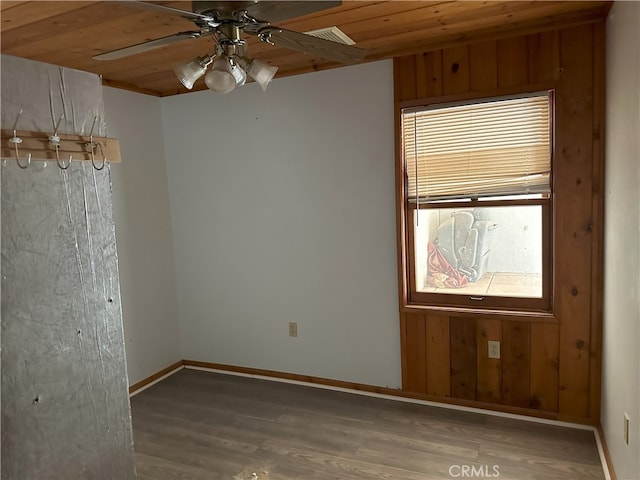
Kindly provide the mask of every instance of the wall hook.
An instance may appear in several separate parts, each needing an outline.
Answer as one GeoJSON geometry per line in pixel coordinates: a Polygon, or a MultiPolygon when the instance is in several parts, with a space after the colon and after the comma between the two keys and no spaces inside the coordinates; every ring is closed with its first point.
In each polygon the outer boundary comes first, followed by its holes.
{"type": "Polygon", "coordinates": [[[70,155],[65,167],[60,160],[59,152],[60,146],[60,138],[58,135],[58,130],[61,122],[64,117],[64,112],[60,117],[55,127],[54,133],[48,137],[50,144],[54,147],[56,156],[56,160],[58,165],[60,169],[66,170],[70,166],[72,159],[72,155],[70,155]]]}
{"type": "Polygon", "coordinates": [[[27,157],[27,161],[26,165],[21,164],[19,155],[18,144],[22,143],[22,139],[17,136],[16,130],[19,119],[24,109],[20,108],[15,121],[13,129],[13,137],[9,138],[9,142],[13,143],[15,152],[15,158],[17,163],[20,168],[25,169],[30,165],[31,161],[31,153],[29,153],[27,157]]]}
{"type": "Polygon", "coordinates": [[[105,165],[106,157],[104,156],[101,144],[95,144],[93,141],[93,134],[96,123],[98,116],[95,116],[93,122],[92,127],[90,133],[90,142],[86,144],[90,149],[91,162],[95,170],[102,170],[105,165]],[[103,154],[103,159],[102,164],[99,168],[95,162],[95,147],[100,146],[101,153],[103,154]]]}
{"type": "Polygon", "coordinates": [[[106,155],[105,157],[102,143],[98,143],[97,145],[99,148],[100,152],[102,156],[102,164],[100,168],[96,167],[95,163],[92,165],[98,170],[102,170],[104,167],[107,160],[106,155]]]}

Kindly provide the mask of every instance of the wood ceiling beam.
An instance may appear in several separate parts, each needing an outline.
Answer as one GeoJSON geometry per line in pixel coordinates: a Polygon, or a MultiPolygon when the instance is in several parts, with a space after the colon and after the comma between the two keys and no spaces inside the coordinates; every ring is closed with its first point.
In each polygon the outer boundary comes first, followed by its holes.
{"type": "Polygon", "coordinates": [[[55,17],[55,22],[44,20],[21,28],[9,35],[3,33],[3,51],[16,56],[28,55],[31,51],[32,57],[43,58],[48,53],[78,46],[96,45],[101,48],[91,48],[92,52],[97,53],[129,45],[126,36],[143,41],[179,31],[192,29],[193,24],[179,17],[146,12],[117,2],[102,2],[94,6],[88,7],[55,17]]]}
{"type": "MultiPolygon", "coordinates": [[[[2,53],[43,61],[103,75],[103,84],[153,95],[167,95],[186,92],[172,73],[173,64],[213,52],[213,44],[209,38],[188,40],[137,55],[111,61],[98,61],[91,59],[94,55],[183,31],[197,29],[193,23],[176,15],[160,11],[138,8],[124,2],[102,1],[3,1],[0,27],[2,53]]],[[[346,1],[340,6],[283,22],[280,26],[296,31],[305,31],[336,25],[356,41],[358,46],[369,51],[364,61],[370,61],[543,31],[602,20],[606,18],[612,2],[594,1],[437,1],[346,1]]],[[[249,56],[279,67],[277,78],[333,68],[341,65],[315,56],[262,43],[256,37],[248,36],[249,56]]],[[[190,10],[191,2],[185,0],[162,3],[179,9],[190,10]]],[[[203,82],[198,82],[193,90],[205,89],[203,82]]]]}
{"type": "Polygon", "coordinates": [[[75,11],[97,3],[96,1],[78,1],[56,2],[49,1],[31,2],[8,2],[2,1],[0,4],[2,7],[2,17],[0,29],[3,33],[18,28],[75,11]],[[38,3],[37,8],[34,8],[34,3],[38,3]],[[7,4],[17,4],[15,5],[5,5],[7,4]]]}
{"type": "Polygon", "coordinates": [[[6,1],[4,0],[0,2],[0,11],[4,11],[14,7],[21,4],[30,3],[26,1],[6,1]]]}
{"type": "Polygon", "coordinates": [[[474,43],[564,28],[604,20],[609,8],[600,6],[587,11],[573,12],[561,16],[557,16],[552,23],[540,23],[527,20],[478,29],[467,33],[463,31],[435,38],[424,39],[411,35],[397,36],[392,43],[387,43],[376,40],[372,41],[373,46],[371,55],[367,56],[367,60],[373,60],[418,53],[463,44],[474,43]]]}

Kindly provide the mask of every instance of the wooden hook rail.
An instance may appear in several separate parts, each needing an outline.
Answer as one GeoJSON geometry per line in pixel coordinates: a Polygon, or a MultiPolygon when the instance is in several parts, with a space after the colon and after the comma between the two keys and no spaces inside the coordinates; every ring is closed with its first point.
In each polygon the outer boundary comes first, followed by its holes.
{"type": "MultiPolygon", "coordinates": [[[[56,150],[49,140],[50,134],[43,132],[17,130],[15,134],[23,140],[19,145],[21,155],[31,154],[33,160],[41,160],[45,161],[56,160],[56,150]]],[[[73,161],[91,161],[91,139],[90,135],[58,134],[60,139],[58,153],[65,160],[72,156],[73,161]]],[[[117,139],[93,136],[94,155],[97,162],[101,162],[104,157],[108,163],[117,163],[121,162],[119,143],[117,139]]],[[[1,149],[1,155],[3,159],[11,159],[15,157],[15,146],[10,140],[14,135],[14,131],[10,129],[2,129],[0,145],[1,149]]]]}

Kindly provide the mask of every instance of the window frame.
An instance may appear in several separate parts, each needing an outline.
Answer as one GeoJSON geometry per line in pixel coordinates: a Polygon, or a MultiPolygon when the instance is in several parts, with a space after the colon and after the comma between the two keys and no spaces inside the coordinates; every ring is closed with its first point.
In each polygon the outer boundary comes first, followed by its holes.
{"type": "Polygon", "coordinates": [[[398,227],[399,252],[400,256],[399,271],[401,278],[400,292],[401,298],[401,308],[409,309],[458,311],[466,314],[475,311],[488,311],[496,313],[529,315],[534,314],[553,314],[553,289],[555,272],[553,267],[554,245],[554,197],[555,117],[555,92],[553,87],[528,91],[468,97],[459,99],[443,98],[409,102],[403,102],[396,107],[397,187],[397,201],[399,210],[398,227]],[[483,103],[494,99],[535,94],[542,91],[548,92],[550,100],[551,162],[550,181],[550,194],[541,198],[512,200],[507,198],[503,200],[458,199],[453,201],[418,203],[408,201],[406,174],[403,153],[402,118],[404,110],[420,108],[437,108],[463,104],[483,103]],[[486,296],[479,300],[477,296],[450,293],[420,292],[416,290],[414,228],[415,222],[414,213],[416,209],[465,208],[520,205],[540,205],[542,209],[542,296],[538,298],[503,296],[486,296]]]}

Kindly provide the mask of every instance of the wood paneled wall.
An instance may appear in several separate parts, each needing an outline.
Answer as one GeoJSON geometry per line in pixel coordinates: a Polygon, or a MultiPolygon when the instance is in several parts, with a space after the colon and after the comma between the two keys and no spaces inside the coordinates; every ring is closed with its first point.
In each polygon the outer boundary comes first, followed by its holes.
{"type": "Polygon", "coordinates": [[[403,390],[408,394],[444,401],[595,424],[599,421],[602,308],[603,155],[604,89],[604,22],[543,33],[466,45],[394,59],[394,73],[396,112],[404,105],[417,100],[432,103],[461,98],[485,97],[508,93],[552,88],[556,90],[554,169],[554,241],[553,316],[524,316],[471,312],[445,312],[406,306],[402,297],[400,315],[402,347],[403,390]],[[501,359],[488,359],[487,340],[501,341],[501,359]]]}

